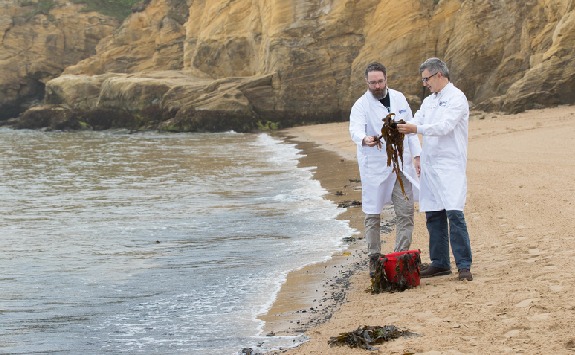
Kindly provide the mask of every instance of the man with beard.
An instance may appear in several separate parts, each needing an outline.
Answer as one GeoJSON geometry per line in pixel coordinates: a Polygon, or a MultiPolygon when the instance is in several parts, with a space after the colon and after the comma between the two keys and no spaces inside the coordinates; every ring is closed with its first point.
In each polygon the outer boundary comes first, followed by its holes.
{"type": "Polygon", "coordinates": [[[378,146],[377,138],[381,133],[384,118],[390,113],[395,113],[393,118],[396,122],[402,119],[407,121],[412,119],[412,112],[404,95],[400,92],[387,87],[387,74],[385,66],[376,62],[369,64],[365,71],[365,78],[368,90],[356,101],[351,110],[349,131],[352,139],[357,144],[357,157],[362,187],[362,210],[365,214],[365,236],[367,243],[369,259],[369,273],[372,278],[375,272],[375,262],[381,254],[380,223],[380,215],[385,205],[393,204],[396,217],[396,239],[394,251],[405,251],[410,249],[414,224],[414,201],[418,198],[419,188],[418,178],[419,170],[419,157],[421,150],[421,145],[416,135],[409,135],[404,138],[403,165],[400,174],[407,198],[403,195],[397,176],[393,171],[393,166],[387,166],[387,155],[385,149],[378,146]]]}

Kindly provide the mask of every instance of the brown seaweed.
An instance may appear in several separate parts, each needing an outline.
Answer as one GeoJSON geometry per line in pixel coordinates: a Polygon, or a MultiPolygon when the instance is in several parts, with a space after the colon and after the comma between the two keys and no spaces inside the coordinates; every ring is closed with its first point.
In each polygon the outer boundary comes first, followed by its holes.
{"type": "Polygon", "coordinates": [[[347,200],[339,203],[338,206],[340,208],[347,208],[356,206],[360,206],[362,205],[361,201],[355,200],[347,200]]]}
{"type": "Polygon", "coordinates": [[[381,139],[383,139],[385,143],[385,148],[387,156],[387,166],[391,166],[393,162],[393,170],[396,174],[398,180],[400,184],[401,190],[405,198],[408,200],[400,174],[399,161],[401,161],[401,166],[403,169],[403,150],[404,134],[399,132],[397,128],[398,123],[404,124],[406,122],[402,119],[397,122],[393,120],[394,113],[389,113],[386,117],[382,119],[383,123],[380,136],[375,137],[378,142],[378,146],[381,150],[381,139]]]}
{"type": "Polygon", "coordinates": [[[371,280],[371,288],[367,292],[374,294],[378,294],[382,292],[394,292],[394,285],[388,280],[387,275],[385,271],[384,265],[385,263],[385,259],[379,258],[375,262],[375,271],[374,276],[371,280]]]}
{"type": "Polygon", "coordinates": [[[368,350],[378,350],[371,345],[382,344],[391,340],[396,339],[402,336],[410,336],[415,334],[406,330],[401,330],[393,325],[388,325],[384,326],[368,326],[360,327],[354,331],[340,334],[339,336],[331,337],[328,342],[330,347],[337,346],[342,346],[346,345],[352,348],[362,348],[368,350]]]}

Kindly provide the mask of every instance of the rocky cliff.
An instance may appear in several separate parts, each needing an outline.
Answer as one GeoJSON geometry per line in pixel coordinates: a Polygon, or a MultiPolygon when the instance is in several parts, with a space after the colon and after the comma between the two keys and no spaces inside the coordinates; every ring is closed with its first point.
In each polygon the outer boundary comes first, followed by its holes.
{"type": "Polygon", "coordinates": [[[16,116],[32,104],[43,101],[45,84],[62,73],[65,68],[96,53],[95,49],[100,40],[110,35],[120,24],[118,20],[92,12],[81,12],[83,6],[71,4],[67,1],[48,1],[37,0],[13,1],[0,1],[0,120],[16,116]]]}
{"type": "Polygon", "coordinates": [[[159,128],[178,131],[215,131],[231,129],[247,131],[272,122],[281,126],[299,124],[346,120],[353,101],[366,89],[362,71],[368,62],[378,59],[388,66],[389,86],[405,92],[414,108],[418,107],[422,93],[418,66],[426,58],[437,55],[450,65],[452,81],[464,91],[475,108],[488,111],[518,112],[535,107],[575,103],[575,2],[571,0],[529,0],[522,2],[511,0],[407,0],[400,2],[373,0],[322,0],[314,2],[299,0],[216,0],[212,1],[152,0],[143,11],[132,14],[119,28],[98,43],[95,54],[66,68],[63,75],[46,82],[45,106],[23,115],[20,120],[22,126],[39,125],[41,113],[55,109],[67,111],[67,119],[101,128],[120,126],[159,128]]]}

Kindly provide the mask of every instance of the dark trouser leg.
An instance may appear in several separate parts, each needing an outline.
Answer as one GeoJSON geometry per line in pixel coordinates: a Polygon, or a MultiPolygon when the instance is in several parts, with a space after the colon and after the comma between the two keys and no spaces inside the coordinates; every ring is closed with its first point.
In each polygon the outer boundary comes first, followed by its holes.
{"type": "Polygon", "coordinates": [[[457,268],[460,269],[471,269],[472,259],[472,253],[470,245],[470,241],[466,223],[463,212],[456,210],[450,210],[446,212],[449,222],[449,234],[451,246],[457,268]]]}
{"type": "Polygon", "coordinates": [[[431,266],[444,269],[450,269],[449,248],[449,238],[447,214],[445,210],[440,211],[430,211],[426,212],[426,224],[429,234],[429,250],[431,262],[431,266]]]}

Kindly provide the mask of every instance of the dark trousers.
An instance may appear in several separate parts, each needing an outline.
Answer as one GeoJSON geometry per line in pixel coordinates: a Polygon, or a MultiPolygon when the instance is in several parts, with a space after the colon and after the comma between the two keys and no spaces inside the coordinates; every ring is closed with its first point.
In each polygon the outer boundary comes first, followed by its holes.
{"type": "Polygon", "coordinates": [[[456,265],[458,269],[471,269],[472,259],[472,254],[469,237],[463,211],[453,210],[431,211],[426,212],[426,224],[429,234],[429,248],[431,263],[432,266],[445,269],[451,268],[450,263],[449,245],[451,244],[451,248],[453,253],[456,265]]]}

